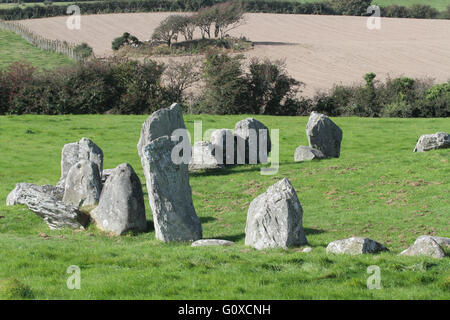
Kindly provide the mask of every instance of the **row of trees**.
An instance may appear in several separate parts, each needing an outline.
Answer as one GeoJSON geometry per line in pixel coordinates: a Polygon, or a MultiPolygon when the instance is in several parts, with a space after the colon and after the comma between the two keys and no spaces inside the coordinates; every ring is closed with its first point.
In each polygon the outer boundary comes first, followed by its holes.
{"type": "Polygon", "coordinates": [[[156,41],[163,41],[170,47],[173,42],[178,40],[179,35],[183,36],[185,41],[193,40],[195,30],[199,28],[202,38],[222,38],[231,30],[237,27],[243,23],[244,5],[240,2],[233,2],[229,1],[208,7],[203,8],[193,15],[172,15],[163,20],[157,28],[153,31],[152,39],[156,41]]]}

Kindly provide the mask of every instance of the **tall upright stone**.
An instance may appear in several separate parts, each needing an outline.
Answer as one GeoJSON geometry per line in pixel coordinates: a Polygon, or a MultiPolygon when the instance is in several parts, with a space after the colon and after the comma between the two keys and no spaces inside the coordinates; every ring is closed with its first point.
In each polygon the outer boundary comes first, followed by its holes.
{"type": "Polygon", "coordinates": [[[257,249],[276,248],[287,248],[291,246],[299,246],[307,243],[305,233],[302,224],[303,211],[295,190],[288,179],[284,178],[267,189],[267,191],[256,198],[251,202],[247,216],[245,244],[252,246],[257,249]]]}
{"type": "Polygon", "coordinates": [[[327,157],[340,157],[340,148],[343,135],[342,130],[327,116],[316,112],[312,112],[308,121],[306,129],[306,133],[308,138],[309,146],[312,148],[319,150],[327,157]]]}
{"type": "Polygon", "coordinates": [[[62,150],[61,165],[61,177],[58,186],[64,187],[66,177],[69,171],[75,164],[81,160],[88,160],[96,164],[101,175],[103,168],[103,151],[91,140],[87,138],[82,138],[79,142],[71,143],[64,145],[62,150]]]}
{"type": "Polygon", "coordinates": [[[189,181],[188,165],[184,163],[176,163],[171,159],[172,151],[176,144],[169,136],[162,136],[150,142],[144,150],[147,163],[144,168],[147,170],[147,188],[155,226],[156,238],[165,242],[176,241],[194,241],[202,238],[202,226],[196,214],[192,199],[192,193],[189,181]]]}
{"type": "Polygon", "coordinates": [[[84,207],[97,205],[99,200],[102,186],[102,184],[98,167],[94,162],[87,160],[81,160],[74,165],[69,171],[65,180],[65,188],[63,202],[80,207],[84,207]]]}
{"type": "Polygon", "coordinates": [[[237,151],[237,164],[247,163],[246,164],[266,163],[268,158],[268,154],[271,150],[271,142],[268,128],[259,121],[253,118],[247,118],[236,123],[234,131],[237,151]]]}
{"type": "Polygon", "coordinates": [[[146,231],[147,227],[144,199],[141,182],[131,165],[124,163],[110,171],[110,175],[104,184],[99,203],[97,207],[91,211],[91,215],[96,223],[97,227],[104,231],[119,235],[129,231],[140,232],[146,231]]]}

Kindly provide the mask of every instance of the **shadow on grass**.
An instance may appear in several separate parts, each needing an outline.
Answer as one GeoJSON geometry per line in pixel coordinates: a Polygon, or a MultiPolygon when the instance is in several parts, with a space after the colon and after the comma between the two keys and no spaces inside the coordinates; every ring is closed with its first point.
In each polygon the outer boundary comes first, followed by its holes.
{"type": "Polygon", "coordinates": [[[236,242],[245,238],[245,233],[238,233],[240,234],[230,235],[222,235],[214,238],[219,239],[227,240],[229,241],[236,242]]]}
{"type": "Polygon", "coordinates": [[[304,231],[306,235],[311,235],[324,233],[325,231],[326,230],[316,229],[308,228],[304,228],[304,231]]]}
{"type": "Polygon", "coordinates": [[[279,46],[288,46],[297,45],[297,43],[281,42],[265,41],[261,41],[259,42],[254,42],[252,43],[256,46],[257,45],[266,46],[264,45],[279,46]]]}
{"type": "Polygon", "coordinates": [[[216,218],[212,217],[199,217],[199,219],[202,224],[205,223],[206,223],[217,220],[216,218]]]}

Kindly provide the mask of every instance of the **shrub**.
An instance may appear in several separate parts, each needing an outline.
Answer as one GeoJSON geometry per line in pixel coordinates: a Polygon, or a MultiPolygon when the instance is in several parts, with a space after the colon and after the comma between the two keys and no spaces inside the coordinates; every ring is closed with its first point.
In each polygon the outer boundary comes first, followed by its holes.
{"type": "Polygon", "coordinates": [[[115,51],[119,50],[122,46],[126,45],[130,45],[137,46],[141,44],[141,43],[137,37],[131,35],[130,33],[126,32],[120,37],[118,37],[113,40],[112,45],[112,49],[115,51]]]}
{"type": "Polygon", "coordinates": [[[333,8],[336,12],[336,13],[344,15],[355,15],[357,16],[366,15],[367,11],[367,9],[371,4],[372,0],[330,0],[333,8]]]}
{"type": "Polygon", "coordinates": [[[382,16],[387,17],[391,17],[406,18],[409,16],[409,12],[407,7],[403,6],[395,5],[391,5],[382,8],[382,16]]]}
{"type": "Polygon", "coordinates": [[[83,60],[84,60],[92,56],[93,54],[93,48],[88,45],[87,43],[83,43],[79,45],[78,45],[74,48],[74,52],[77,56],[83,60]]]}
{"type": "Polygon", "coordinates": [[[428,5],[414,4],[408,10],[408,17],[410,18],[427,19],[431,19],[436,18],[439,13],[440,12],[428,5]]]}

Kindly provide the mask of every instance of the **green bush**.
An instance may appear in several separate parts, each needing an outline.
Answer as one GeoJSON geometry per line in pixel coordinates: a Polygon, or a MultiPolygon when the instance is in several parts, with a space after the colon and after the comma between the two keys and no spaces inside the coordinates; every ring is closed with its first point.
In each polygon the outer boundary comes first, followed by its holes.
{"type": "Polygon", "coordinates": [[[116,38],[112,41],[112,49],[115,51],[119,50],[122,46],[126,45],[130,45],[137,46],[141,44],[141,43],[137,37],[131,35],[130,33],[126,32],[121,36],[116,38]]]}
{"type": "Polygon", "coordinates": [[[440,12],[428,5],[414,4],[408,10],[408,16],[409,18],[428,19],[433,19],[437,17],[439,13],[440,12]]]}
{"type": "Polygon", "coordinates": [[[367,9],[371,4],[372,0],[330,0],[332,8],[334,8],[335,12],[336,12],[343,15],[354,15],[359,16],[368,14],[367,13],[367,9]]]}
{"type": "Polygon", "coordinates": [[[93,48],[86,43],[81,43],[83,44],[77,45],[74,49],[74,53],[82,60],[84,60],[92,56],[93,54],[93,48]]]}

